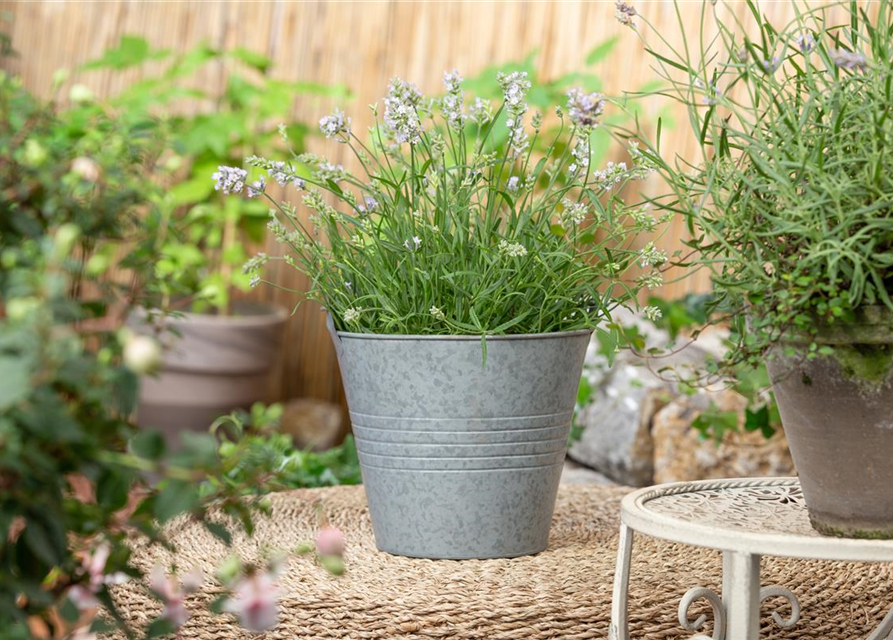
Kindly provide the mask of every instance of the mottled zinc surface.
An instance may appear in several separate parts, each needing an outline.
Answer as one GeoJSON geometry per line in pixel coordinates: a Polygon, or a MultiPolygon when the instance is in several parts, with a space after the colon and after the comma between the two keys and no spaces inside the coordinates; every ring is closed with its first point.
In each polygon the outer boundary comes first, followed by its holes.
{"type": "Polygon", "coordinates": [[[589,331],[556,334],[488,338],[484,363],[480,337],[412,337],[339,334],[334,336],[350,409],[377,546],[382,550],[401,555],[438,558],[486,558],[525,555],[545,550],[589,331]]]}

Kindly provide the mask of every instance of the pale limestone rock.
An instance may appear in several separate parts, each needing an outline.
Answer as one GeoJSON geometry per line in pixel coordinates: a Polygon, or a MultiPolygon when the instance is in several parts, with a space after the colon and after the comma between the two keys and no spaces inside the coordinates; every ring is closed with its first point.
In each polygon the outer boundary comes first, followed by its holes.
{"type": "Polygon", "coordinates": [[[767,441],[760,432],[747,432],[743,431],[744,413],[747,403],[745,398],[731,390],[712,392],[702,390],[691,396],[678,396],[656,413],[651,424],[654,452],[654,482],[659,483],[731,477],[776,476],[796,475],[784,433],[780,431],[767,441]],[[697,416],[710,406],[711,399],[720,410],[739,412],[739,431],[725,433],[722,443],[718,447],[714,440],[701,440],[698,433],[691,425],[697,416]]]}

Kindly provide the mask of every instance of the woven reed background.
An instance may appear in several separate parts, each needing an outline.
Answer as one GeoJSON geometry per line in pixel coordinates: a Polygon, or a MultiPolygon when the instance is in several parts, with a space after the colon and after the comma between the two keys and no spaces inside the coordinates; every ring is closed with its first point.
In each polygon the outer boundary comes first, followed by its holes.
{"type": "MultiPolygon", "coordinates": [[[[354,119],[356,130],[364,130],[369,120],[367,105],[380,99],[390,77],[397,75],[414,81],[425,91],[440,92],[441,70],[457,68],[468,77],[491,65],[518,60],[538,48],[537,64],[540,77],[548,80],[581,68],[587,51],[614,35],[621,36],[613,55],[593,68],[602,77],[607,94],[637,89],[655,77],[638,38],[615,21],[613,0],[557,2],[441,1],[272,2],[71,0],[62,2],[0,0],[0,15],[9,14],[12,23],[0,27],[9,33],[20,56],[3,64],[22,77],[28,89],[47,95],[53,72],[62,66],[72,69],[117,43],[121,35],[134,34],[147,38],[153,46],[183,50],[204,41],[221,48],[243,47],[268,54],[275,62],[274,77],[346,84],[355,98],[344,106],[354,119]]],[[[319,309],[307,304],[291,319],[278,379],[282,398],[309,396],[344,403],[334,354],[319,309]]],[[[679,29],[672,1],[638,1],[636,6],[672,41],[679,42],[679,29]]],[[[138,73],[93,73],[72,75],[71,82],[84,82],[101,97],[113,94],[138,77],[138,73]]],[[[684,125],[665,130],[663,149],[691,158],[695,149],[684,125]]],[[[295,102],[294,117],[313,123],[333,106],[324,100],[306,97],[295,102]]],[[[226,68],[211,66],[197,75],[194,83],[214,93],[226,82],[226,68]]],[[[708,285],[704,273],[665,287],[661,294],[672,298],[708,285]]],[[[700,2],[682,2],[680,8],[688,35],[697,34],[700,2]]],[[[794,14],[788,1],[763,1],[765,15],[781,23],[794,14]]],[[[290,308],[295,297],[283,292],[261,287],[252,296],[290,308]]],[[[677,222],[660,241],[670,252],[680,247],[685,228],[677,222]]],[[[279,283],[301,289],[305,280],[290,269],[276,274],[279,283]]],[[[345,161],[335,153],[344,150],[314,139],[310,150],[327,152],[334,160],[345,161]]],[[[743,2],[729,1],[722,10],[746,16],[743,2]]],[[[655,98],[646,102],[645,119],[665,106],[655,98]]],[[[677,110],[674,118],[682,125],[682,113],[677,110]]]]}

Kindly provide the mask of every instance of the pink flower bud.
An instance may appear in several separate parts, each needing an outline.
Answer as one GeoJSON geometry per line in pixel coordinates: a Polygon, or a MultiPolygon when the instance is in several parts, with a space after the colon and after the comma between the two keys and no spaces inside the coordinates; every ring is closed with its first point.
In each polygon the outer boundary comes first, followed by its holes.
{"type": "Polygon", "coordinates": [[[317,531],[316,542],[317,550],[320,555],[327,556],[339,556],[343,555],[345,544],[344,534],[336,527],[326,526],[317,531]]]}

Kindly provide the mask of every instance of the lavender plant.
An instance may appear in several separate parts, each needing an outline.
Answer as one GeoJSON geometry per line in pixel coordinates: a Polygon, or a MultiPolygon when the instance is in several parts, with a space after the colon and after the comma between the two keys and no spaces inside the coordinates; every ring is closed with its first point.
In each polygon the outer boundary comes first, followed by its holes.
{"type": "MultiPolygon", "coordinates": [[[[891,267],[893,263],[893,168],[888,150],[893,139],[893,22],[890,2],[811,5],[794,1],[795,18],[779,28],[766,20],[755,3],[748,0],[748,24],[711,3],[702,4],[699,37],[689,39],[677,5],[682,46],[677,48],[656,29],[647,30],[662,43],[659,51],[649,49],[667,86],[665,93],[685,105],[702,153],[697,160],[661,161],[657,147],[642,150],[671,186],[671,195],[657,205],[685,216],[693,236],[689,265],[711,268],[720,318],[731,323],[733,347],[724,367],[731,372],[741,364],[757,366],[774,345],[793,336],[806,337],[805,358],[840,351],[817,336],[880,309],[882,317],[893,311],[891,267]],[[831,12],[848,14],[843,21],[831,12]]],[[[889,353],[861,354],[856,374],[889,371],[889,353]],[[878,368],[878,357],[888,364],[878,368]]],[[[650,28],[647,16],[619,1],[618,18],[629,25],[636,20],[650,28]]]]}
{"type": "Polygon", "coordinates": [[[640,204],[626,205],[617,194],[627,182],[647,177],[652,168],[633,141],[628,143],[629,160],[598,169],[590,166],[590,138],[609,102],[602,94],[570,90],[566,109],[556,108],[557,132],[543,154],[532,151],[543,129],[543,114],[530,112],[526,98],[530,85],[525,72],[501,73],[498,78],[504,100],[498,106],[480,98],[466,102],[458,72],[444,73],[445,94],[438,99],[425,98],[413,84],[394,77],[382,105],[372,105],[375,122],[366,143],[354,133],[350,117],[338,110],[319,121],[324,136],[348,147],[356,159],[359,175],[314,154],[293,155],[288,162],[250,156],[246,164],[265,173],[252,182],[246,169],[222,166],[214,175],[218,191],[245,194],[250,198],[265,197],[273,204],[269,228],[289,252],[281,258],[259,254],[244,267],[258,283],[264,264],[280,259],[309,277],[309,289],[299,295],[321,303],[332,315],[339,330],[389,334],[495,334],[552,332],[596,327],[617,304],[632,303],[642,284],[657,285],[660,278],[651,273],[642,281],[623,276],[635,261],[658,268],[667,256],[650,245],[640,252],[631,245],[637,233],[654,231],[657,221],[640,204]],[[266,178],[302,193],[301,203],[311,211],[308,225],[294,204],[277,201],[266,192],[266,178]],[[509,142],[497,153],[489,143],[504,111],[509,142]]]}

